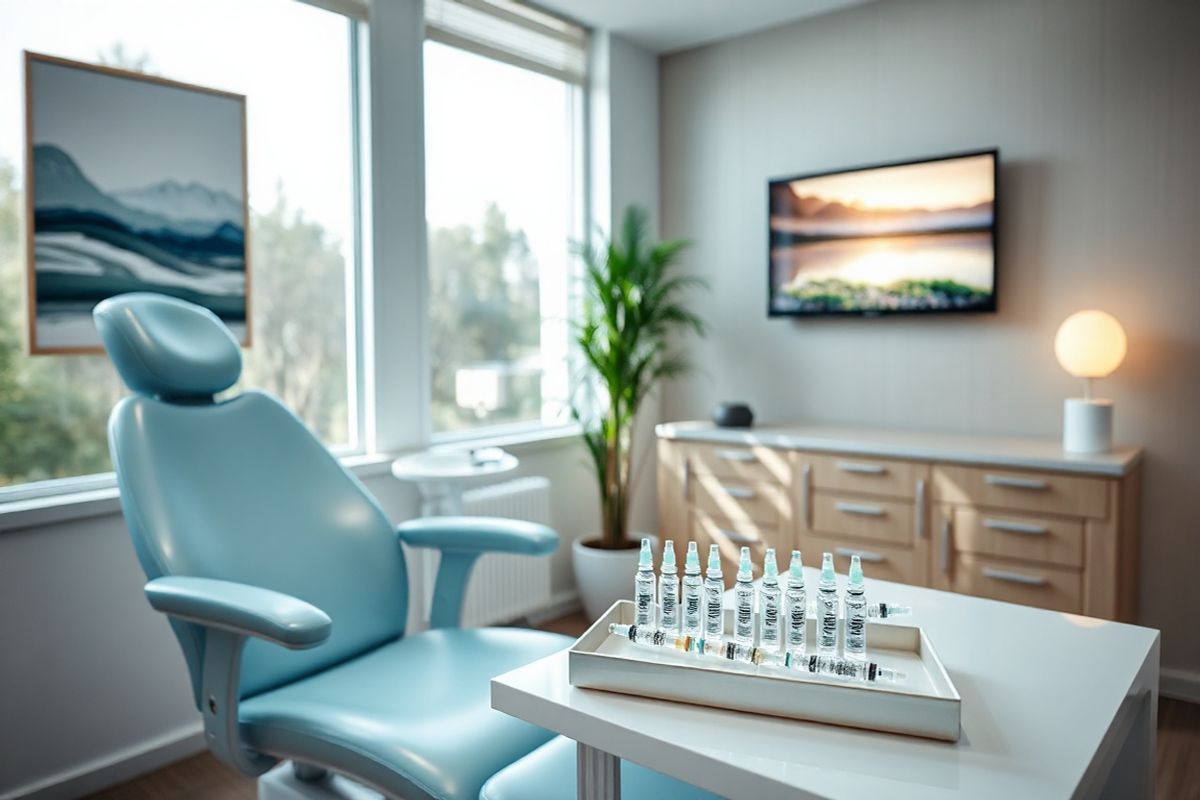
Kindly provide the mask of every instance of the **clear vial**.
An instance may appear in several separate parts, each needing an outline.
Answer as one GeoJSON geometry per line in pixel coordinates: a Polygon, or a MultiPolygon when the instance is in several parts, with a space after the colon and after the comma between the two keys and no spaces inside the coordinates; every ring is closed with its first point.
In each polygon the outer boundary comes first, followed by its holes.
{"type": "Polygon", "coordinates": [[[866,636],[867,604],[864,578],[860,558],[857,554],[852,556],[844,602],[844,655],[849,658],[865,659],[866,649],[866,636]]]}
{"type": "Polygon", "coordinates": [[[831,653],[836,651],[838,643],[838,599],[836,579],[834,571],[832,554],[827,552],[823,554],[821,575],[817,595],[817,643],[819,651],[823,653],[831,653]]]}
{"type": "Polygon", "coordinates": [[[704,634],[707,639],[720,640],[724,634],[724,612],[723,601],[724,587],[718,546],[714,543],[710,548],[707,569],[703,585],[705,605],[705,619],[704,634]]]}
{"type": "Polygon", "coordinates": [[[679,600],[679,583],[674,552],[673,541],[667,540],[664,545],[664,550],[660,569],[659,588],[659,605],[661,614],[659,627],[673,633],[678,631],[680,627],[679,600]]]}
{"type": "Polygon", "coordinates": [[[759,647],[768,651],[779,651],[781,639],[780,630],[780,611],[781,591],[779,586],[777,562],[774,548],[768,548],[765,555],[764,576],[759,592],[759,614],[760,622],[759,647]]]}
{"type": "Polygon", "coordinates": [[[801,552],[793,549],[789,567],[785,597],[786,637],[786,648],[790,653],[803,654],[806,648],[807,618],[807,595],[805,586],[801,552]]]}
{"type": "Polygon", "coordinates": [[[685,635],[698,636],[702,632],[704,616],[702,582],[696,542],[692,541],[688,545],[685,562],[685,573],[682,583],[683,604],[682,615],[682,630],[685,635]]]}
{"type": "Polygon", "coordinates": [[[742,546],[740,553],[739,566],[734,589],[735,603],[735,618],[734,641],[740,644],[753,644],[754,634],[755,590],[752,581],[752,567],[749,547],[742,546]]]}
{"type": "Polygon", "coordinates": [[[642,538],[641,543],[641,549],[638,568],[635,577],[635,623],[640,626],[652,627],[654,622],[655,608],[655,579],[649,538],[642,538]]]}

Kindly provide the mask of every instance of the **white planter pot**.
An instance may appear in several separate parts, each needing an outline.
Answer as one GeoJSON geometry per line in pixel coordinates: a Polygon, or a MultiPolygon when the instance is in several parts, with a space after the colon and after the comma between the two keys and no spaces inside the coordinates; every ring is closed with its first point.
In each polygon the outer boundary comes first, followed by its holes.
{"type": "MultiPolygon", "coordinates": [[[[633,599],[634,581],[639,555],[639,549],[607,550],[586,546],[581,538],[572,544],[572,558],[575,575],[585,612],[589,620],[599,619],[618,599],[633,599]]],[[[631,538],[639,542],[643,538],[650,538],[656,564],[659,558],[657,537],[649,534],[638,534],[631,538]]]]}

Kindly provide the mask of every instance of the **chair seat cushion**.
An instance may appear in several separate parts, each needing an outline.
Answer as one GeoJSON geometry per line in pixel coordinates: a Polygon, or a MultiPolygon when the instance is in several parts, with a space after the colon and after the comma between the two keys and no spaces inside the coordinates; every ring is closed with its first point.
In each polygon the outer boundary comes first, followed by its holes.
{"type": "MultiPolygon", "coordinates": [[[[576,743],[564,737],[556,738],[493,776],[482,788],[478,800],[574,800],[576,796],[576,743]]],[[[718,800],[718,796],[629,761],[621,760],[621,800],[718,800]]]]}
{"type": "Polygon", "coordinates": [[[412,796],[414,788],[440,799],[475,800],[483,783],[495,772],[548,741],[553,734],[490,708],[490,678],[567,647],[571,640],[560,635],[524,629],[441,629],[405,637],[313,676],[241,702],[239,720],[243,742],[255,750],[328,767],[355,776],[387,794],[412,796]]]}

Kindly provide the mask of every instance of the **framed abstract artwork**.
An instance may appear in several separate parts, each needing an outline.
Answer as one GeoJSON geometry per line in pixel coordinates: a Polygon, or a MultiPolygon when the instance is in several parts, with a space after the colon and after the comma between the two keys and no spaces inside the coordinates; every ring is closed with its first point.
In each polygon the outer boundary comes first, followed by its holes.
{"type": "Polygon", "coordinates": [[[244,346],[249,344],[249,267],[245,97],[148,75],[25,52],[26,150],[26,201],[29,341],[32,354],[99,353],[101,344],[90,313],[106,297],[140,290],[162,293],[203,305],[225,321],[244,346]]]}

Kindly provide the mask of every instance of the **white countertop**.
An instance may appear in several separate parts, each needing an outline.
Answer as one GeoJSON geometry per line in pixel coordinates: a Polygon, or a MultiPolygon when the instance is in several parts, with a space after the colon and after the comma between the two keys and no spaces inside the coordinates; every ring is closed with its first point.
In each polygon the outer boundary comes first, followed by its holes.
{"type": "Polygon", "coordinates": [[[719,428],[708,422],[678,422],[657,425],[656,434],[663,438],[724,444],[759,445],[773,448],[996,466],[1020,469],[1048,470],[1115,477],[1124,476],[1141,461],[1142,450],[1138,447],[1119,445],[1110,453],[1082,455],[1063,452],[1060,439],[1043,438],[991,436],[815,425],[768,426],[749,428],[719,428]]]}
{"type": "MultiPolygon", "coordinates": [[[[868,582],[869,599],[914,607],[914,614],[898,621],[923,626],[962,697],[962,734],[957,744],[580,689],[569,686],[566,650],[492,679],[492,706],[497,709],[729,797],[790,798],[1018,798],[1022,800],[1095,796],[1107,778],[1125,737],[1154,734],[1137,730],[1139,709],[1156,707],[1160,633],[1150,629],[881,581],[868,582]]],[[[808,581],[815,587],[817,571],[808,569],[808,581]]]]}

